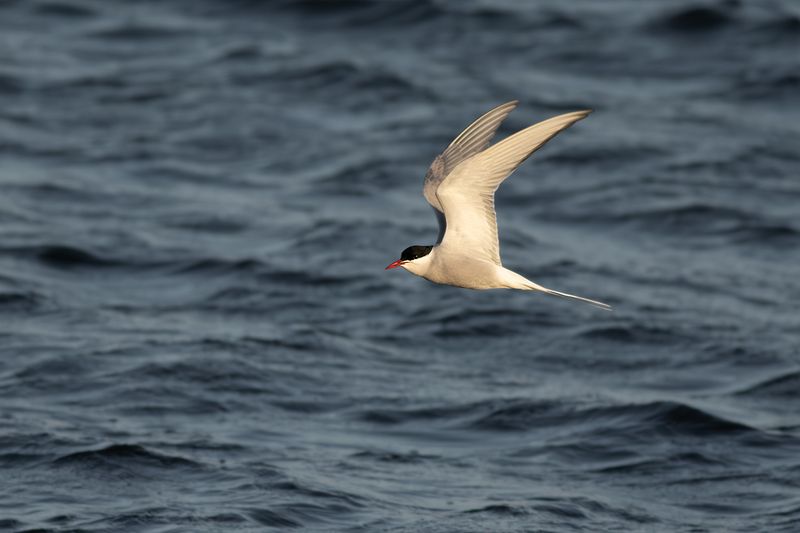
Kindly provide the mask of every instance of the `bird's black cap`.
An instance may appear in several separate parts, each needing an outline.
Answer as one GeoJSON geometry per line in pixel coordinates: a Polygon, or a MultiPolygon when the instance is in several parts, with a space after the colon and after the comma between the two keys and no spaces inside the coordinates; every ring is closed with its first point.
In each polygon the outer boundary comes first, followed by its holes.
{"type": "Polygon", "coordinates": [[[415,245],[407,248],[402,252],[401,257],[401,261],[409,261],[423,257],[429,254],[433,247],[431,246],[421,246],[415,245]]]}

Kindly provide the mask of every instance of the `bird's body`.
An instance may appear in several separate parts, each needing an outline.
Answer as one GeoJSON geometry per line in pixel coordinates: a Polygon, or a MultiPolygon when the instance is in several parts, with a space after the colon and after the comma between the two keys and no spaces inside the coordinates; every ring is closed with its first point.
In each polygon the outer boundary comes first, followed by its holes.
{"type": "Polygon", "coordinates": [[[410,263],[406,266],[407,270],[424,278],[436,283],[474,289],[488,289],[506,287],[502,279],[504,268],[485,260],[473,258],[457,251],[453,252],[446,247],[438,245],[425,257],[410,263]],[[451,268],[456,264],[460,268],[451,268]]]}
{"type": "Polygon", "coordinates": [[[406,249],[399,260],[386,268],[402,267],[412,273],[436,283],[474,289],[509,289],[532,290],[583,301],[608,309],[607,304],[545,288],[502,266],[499,251],[499,244],[493,194],[501,183],[530,155],[560,131],[588,115],[590,111],[580,111],[557,116],[522,130],[487,148],[501,122],[517,106],[516,100],[499,106],[476,120],[455,139],[442,154],[435,158],[425,177],[423,193],[434,210],[439,222],[439,237],[434,246],[413,246],[406,249]]]}

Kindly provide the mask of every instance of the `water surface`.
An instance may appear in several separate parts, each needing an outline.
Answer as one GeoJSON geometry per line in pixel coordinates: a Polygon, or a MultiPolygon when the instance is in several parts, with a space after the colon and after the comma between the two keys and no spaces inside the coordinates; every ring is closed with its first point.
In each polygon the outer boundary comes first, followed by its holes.
{"type": "Polygon", "coordinates": [[[9,531],[262,531],[266,528],[364,532],[603,531],[797,531],[800,518],[800,371],[797,333],[800,329],[799,12],[793,2],[482,2],[398,1],[322,2],[5,0],[0,3],[0,527],[9,531]],[[420,188],[429,161],[474,117],[511,98],[521,100],[501,136],[556,114],[589,107],[596,111],[542,149],[502,186],[497,199],[504,264],[546,286],[610,302],[614,313],[537,294],[502,291],[474,292],[433,285],[402,272],[382,270],[408,245],[432,243],[438,229],[420,188]]]}

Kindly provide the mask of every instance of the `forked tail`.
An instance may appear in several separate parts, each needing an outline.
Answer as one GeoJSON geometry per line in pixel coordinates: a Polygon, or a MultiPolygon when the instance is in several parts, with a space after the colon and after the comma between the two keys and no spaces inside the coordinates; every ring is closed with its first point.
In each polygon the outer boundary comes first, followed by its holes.
{"type": "Polygon", "coordinates": [[[602,302],[578,296],[549,289],[532,282],[526,279],[527,283],[524,284],[525,289],[530,290],[535,290],[564,298],[576,300],[588,303],[597,307],[608,311],[613,310],[611,306],[602,302]]]}
{"type": "Polygon", "coordinates": [[[530,290],[534,290],[557,296],[564,298],[576,300],[588,303],[599,308],[610,311],[612,309],[610,305],[594,300],[566,293],[561,292],[546,288],[531,281],[517,273],[505,268],[501,267],[500,274],[502,280],[503,286],[511,289],[530,290]]]}

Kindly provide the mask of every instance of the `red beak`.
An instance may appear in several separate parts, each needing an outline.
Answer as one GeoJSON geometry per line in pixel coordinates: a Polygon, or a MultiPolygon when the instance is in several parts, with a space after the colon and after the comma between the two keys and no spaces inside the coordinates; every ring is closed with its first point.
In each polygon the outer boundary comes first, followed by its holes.
{"type": "Polygon", "coordinates": [[[400,266],[406,261],[401,260],[397,260],[386,267],[385,270],[392,269],[400,266]]]}

